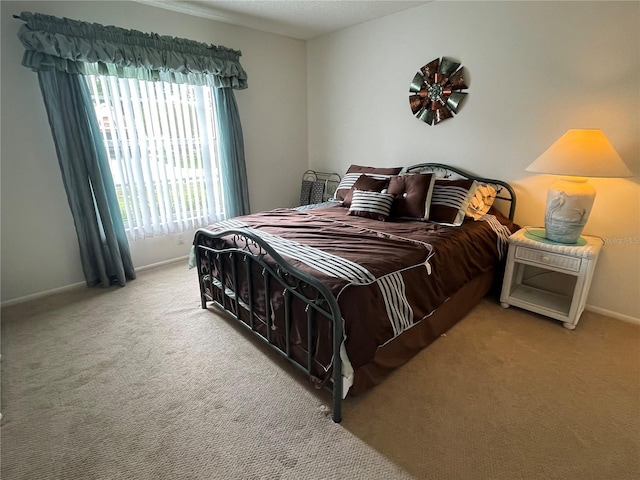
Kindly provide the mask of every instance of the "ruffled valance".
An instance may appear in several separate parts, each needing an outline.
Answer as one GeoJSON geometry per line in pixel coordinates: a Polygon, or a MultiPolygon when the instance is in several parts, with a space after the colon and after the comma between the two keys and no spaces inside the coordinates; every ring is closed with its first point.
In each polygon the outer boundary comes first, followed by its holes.
{"type": "Polygon", "coordinates": [[[185,39],[149,33],[29,12],[22,12],[18,18],[26,22],[19,30],[18,36],[25,48],[22,64],[35,71],[53,69],[69,73],[108,75],[154,81],[161,80],[176,83],[182,83],[239,89],[247,88],[247,75],[239,61],[242,52],[220,46],[216,46],[185,39]]]}

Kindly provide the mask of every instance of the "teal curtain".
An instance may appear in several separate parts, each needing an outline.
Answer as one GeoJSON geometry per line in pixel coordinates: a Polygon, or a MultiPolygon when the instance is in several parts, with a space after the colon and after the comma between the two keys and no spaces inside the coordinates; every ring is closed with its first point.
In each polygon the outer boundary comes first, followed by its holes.
{"type": "Polygon", "coordinates": [[[108,286],[114,283],[124,286],[127,279],[135,279],[135,273],[112,178],[110,173],[105,149],[86,84],[77,74],[72,75],[53,70],[38,71],[38,78],[55,144],[61,173],[78,238],[83,271],[88,286],[100,285],[108,286]]]}
{"type": "Polygon", "coordinates": [[[153,81],[163,81],[239,89],[247,88],[247,76],[239,61],[242,52],[220,46],[216,46],[185,39],[142,32],[29,12],[23,12],[17,17],[26,22],[17,34],[25,48],[22,65],[37,71],[53,69],[69,73],[109,75],[153,81]]]}
{"type": "Polygon", "coordinates": [[[239,61],[240,51],[189,40],[23,11],[17,18],[25,22],[20,28],[18,36],[25,48],[22,64],[37,72],[50,123],[62,175],[78,237],[82,262],[87,284],[107,286],[114,282],[124,286],[126,279],[135,278],[128,245],[105,150],[86,85],[80,75],[93,74],[210,86],[214,89],[219,125],[219,135],[225,204],[229,217],[249,213],[249,204],[242,130],[233,90],[247,88],[247,76],[239,61]]]}
{"type": "Polygon", "coordinates": [[[232,217],[248,214],[250,210],[247,182],[243,180],[246,176],[243,135],[237,104],[231,88],[219,88],[214,90],[214,95],[218,124],[223,189],[227,216],[232,217]]]}

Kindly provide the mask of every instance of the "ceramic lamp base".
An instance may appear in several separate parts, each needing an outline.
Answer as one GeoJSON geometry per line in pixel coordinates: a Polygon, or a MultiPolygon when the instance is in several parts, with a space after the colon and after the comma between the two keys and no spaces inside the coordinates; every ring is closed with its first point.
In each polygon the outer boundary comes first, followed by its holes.
{"type": "Polygon", "coordinates": [[[545,224],[546,238],[559,243],[574,244],[579,239],[590,214],[595,198],[596,191],[583,177],[564,177],[559,181],[553,184],[548,190],[545,218],[545,224]]]}

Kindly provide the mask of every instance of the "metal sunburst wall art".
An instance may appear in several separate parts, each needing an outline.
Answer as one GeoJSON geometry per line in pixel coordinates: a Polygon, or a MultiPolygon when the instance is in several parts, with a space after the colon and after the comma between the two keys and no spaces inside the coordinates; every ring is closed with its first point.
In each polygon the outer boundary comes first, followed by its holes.
{"type": "Polygon", "coordinates": [[[435,59],[422,67],[416,74],[410,86],[410,92],[409,101],[412,112],[418,119],[430,125],[435,125],[457,114],[463,100],[468,93],[460,91],[468,88],[463,77],[463,68],[461,64],[443,56],[442,59],[435,59]]]}

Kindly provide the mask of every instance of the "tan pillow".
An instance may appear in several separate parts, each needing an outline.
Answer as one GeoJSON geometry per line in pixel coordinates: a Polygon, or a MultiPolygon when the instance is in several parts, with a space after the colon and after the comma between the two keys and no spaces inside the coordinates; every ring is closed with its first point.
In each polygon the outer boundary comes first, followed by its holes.
{"type": "Polygon", "coordinates": [[[489,210],[493,204],[497,195],[497,192],[493,186],[485,183],[480,183],[477,188],[474,195],[471,199],[465,215],[471,217],[477,220],[484,216],[489,210]]]}

